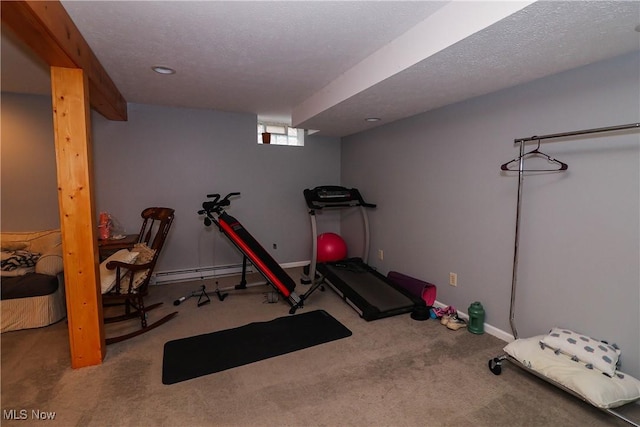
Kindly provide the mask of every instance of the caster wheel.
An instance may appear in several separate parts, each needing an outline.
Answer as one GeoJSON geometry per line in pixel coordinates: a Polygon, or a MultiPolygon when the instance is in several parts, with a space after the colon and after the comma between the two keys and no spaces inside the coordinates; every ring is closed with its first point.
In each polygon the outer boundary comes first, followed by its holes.
{"type": "Polygon", "coordinates": [[[500,375],[502,369],[500,360],[497,358],[493,358],[495,359],[490,359],[488,363],[488,366],[491,372],[495,375],[500,375]]]}

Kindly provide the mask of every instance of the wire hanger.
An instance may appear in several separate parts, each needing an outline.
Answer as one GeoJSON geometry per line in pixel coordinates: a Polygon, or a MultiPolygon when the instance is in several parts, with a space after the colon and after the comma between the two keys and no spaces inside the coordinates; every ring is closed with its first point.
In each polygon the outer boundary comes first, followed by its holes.
{"type": "Polygon", "coordinates": [[[508,171],[515,171],[520,169],[512,169],[508,166],[515,162],[519,162],[523,158],[531,155],[540,156],[546,158],[549,162],[554,164],[558,166],[558,167],[550,169],[522,169],[522,171],[536,171],[540,172],[549,171],[563,171],[569,169],[567,164],[549,156],[539,150],[541,142],[539,138],[537,147],[533,150],[524,154],[521,156],[501,165],[501,170],[508,171]]]}

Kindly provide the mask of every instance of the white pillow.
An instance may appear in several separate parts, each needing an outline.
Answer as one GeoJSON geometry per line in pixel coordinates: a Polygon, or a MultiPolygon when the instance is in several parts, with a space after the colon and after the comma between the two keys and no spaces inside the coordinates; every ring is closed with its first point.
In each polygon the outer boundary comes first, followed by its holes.
{"type": "MultiPolygon", "coordinates": [[[[117,269],[109,270],[106,266],[109,261],[120,261],[126,263],[133,263],[138,256],[138,252],[132,252],[126,249],[121,249],[110,256],[100,264],[101,293],[104,294],[112,290],[116,282],[116,273],[117,269]]],[[[120,277],[124,276],[128,270],[124,268],[120,268],[120,277]]]]}
{"type": "Polygon", "coordinates": [[[3,252],[21,250],[25,250],[29,244],[26,242],[14,241],[10,241],[6,242],[4,240],[0,245],[1,245],[1,249],[3,252]]]}
{"type": "Polygon", "coordinates": [[[640,399],[640,381],[632,376],[619,371],[612,377],[605,376],[598,370],[588,369],[583,365],[572,360],[568,356],[543,349],[540,342],[545,336],[537,336],[527,339],[518,339],[504,347],[504,351],[526,367],[538,373],[543,377],[563,386],[574,392],[596,407],[605,409],[610,408],[615,408],[640,399]]]}
{"type": "Polygon", "coordinates": [[[555,327],[540,341],[554,351],[559,351],[569,356],[575,360],[586,364],[588,368],[594,368],[600,370],[610,377],[614,375],[616,370],[620,354],[620,350],[615,346],[599,340],[594,339],[567,329],[555,327]]]}

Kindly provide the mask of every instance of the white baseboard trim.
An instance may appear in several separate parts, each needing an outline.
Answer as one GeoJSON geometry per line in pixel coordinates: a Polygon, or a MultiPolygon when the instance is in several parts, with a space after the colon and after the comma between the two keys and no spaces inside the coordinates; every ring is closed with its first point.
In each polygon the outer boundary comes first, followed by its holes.
{"type": "Polygon", "coordinates": [[[280,265],[283,269],[292,268],[302,267],[306,266],[310,264],[310,261],[306,260],[307,261],[301,261],[286,263],[280,264],[280,265]]]}
{"type": "MultiPolygon", "coordinates": [[[[513,335],[500,329],[493,326],[487,323],[484,323],[484,330],[487,334],[491,335],[508,343],[514,341],[513,335]]],[[[467,313],[456,309],[459,316],[463,319],[468,321],[469,317],[467,313]]],[[[434,303],[434,307],[447,307],[448,305],[440,302],[436,300],[434,303]]]]}

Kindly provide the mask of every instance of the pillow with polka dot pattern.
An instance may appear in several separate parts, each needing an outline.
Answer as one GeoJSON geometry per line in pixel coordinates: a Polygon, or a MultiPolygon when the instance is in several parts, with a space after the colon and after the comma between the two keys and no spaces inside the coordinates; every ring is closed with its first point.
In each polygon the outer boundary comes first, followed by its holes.
{"type": "Polygon", "coordinates": [[[616,345],[612,344],[586,336],[564,328],[553,328],[540,342],[543,346],[564,354],[569,356],[575,361],[583,362],[587,368],[600,370],[606,375],[610,377],[614,376],[616,371],[620,355],[620,351],[616,345]]]}

